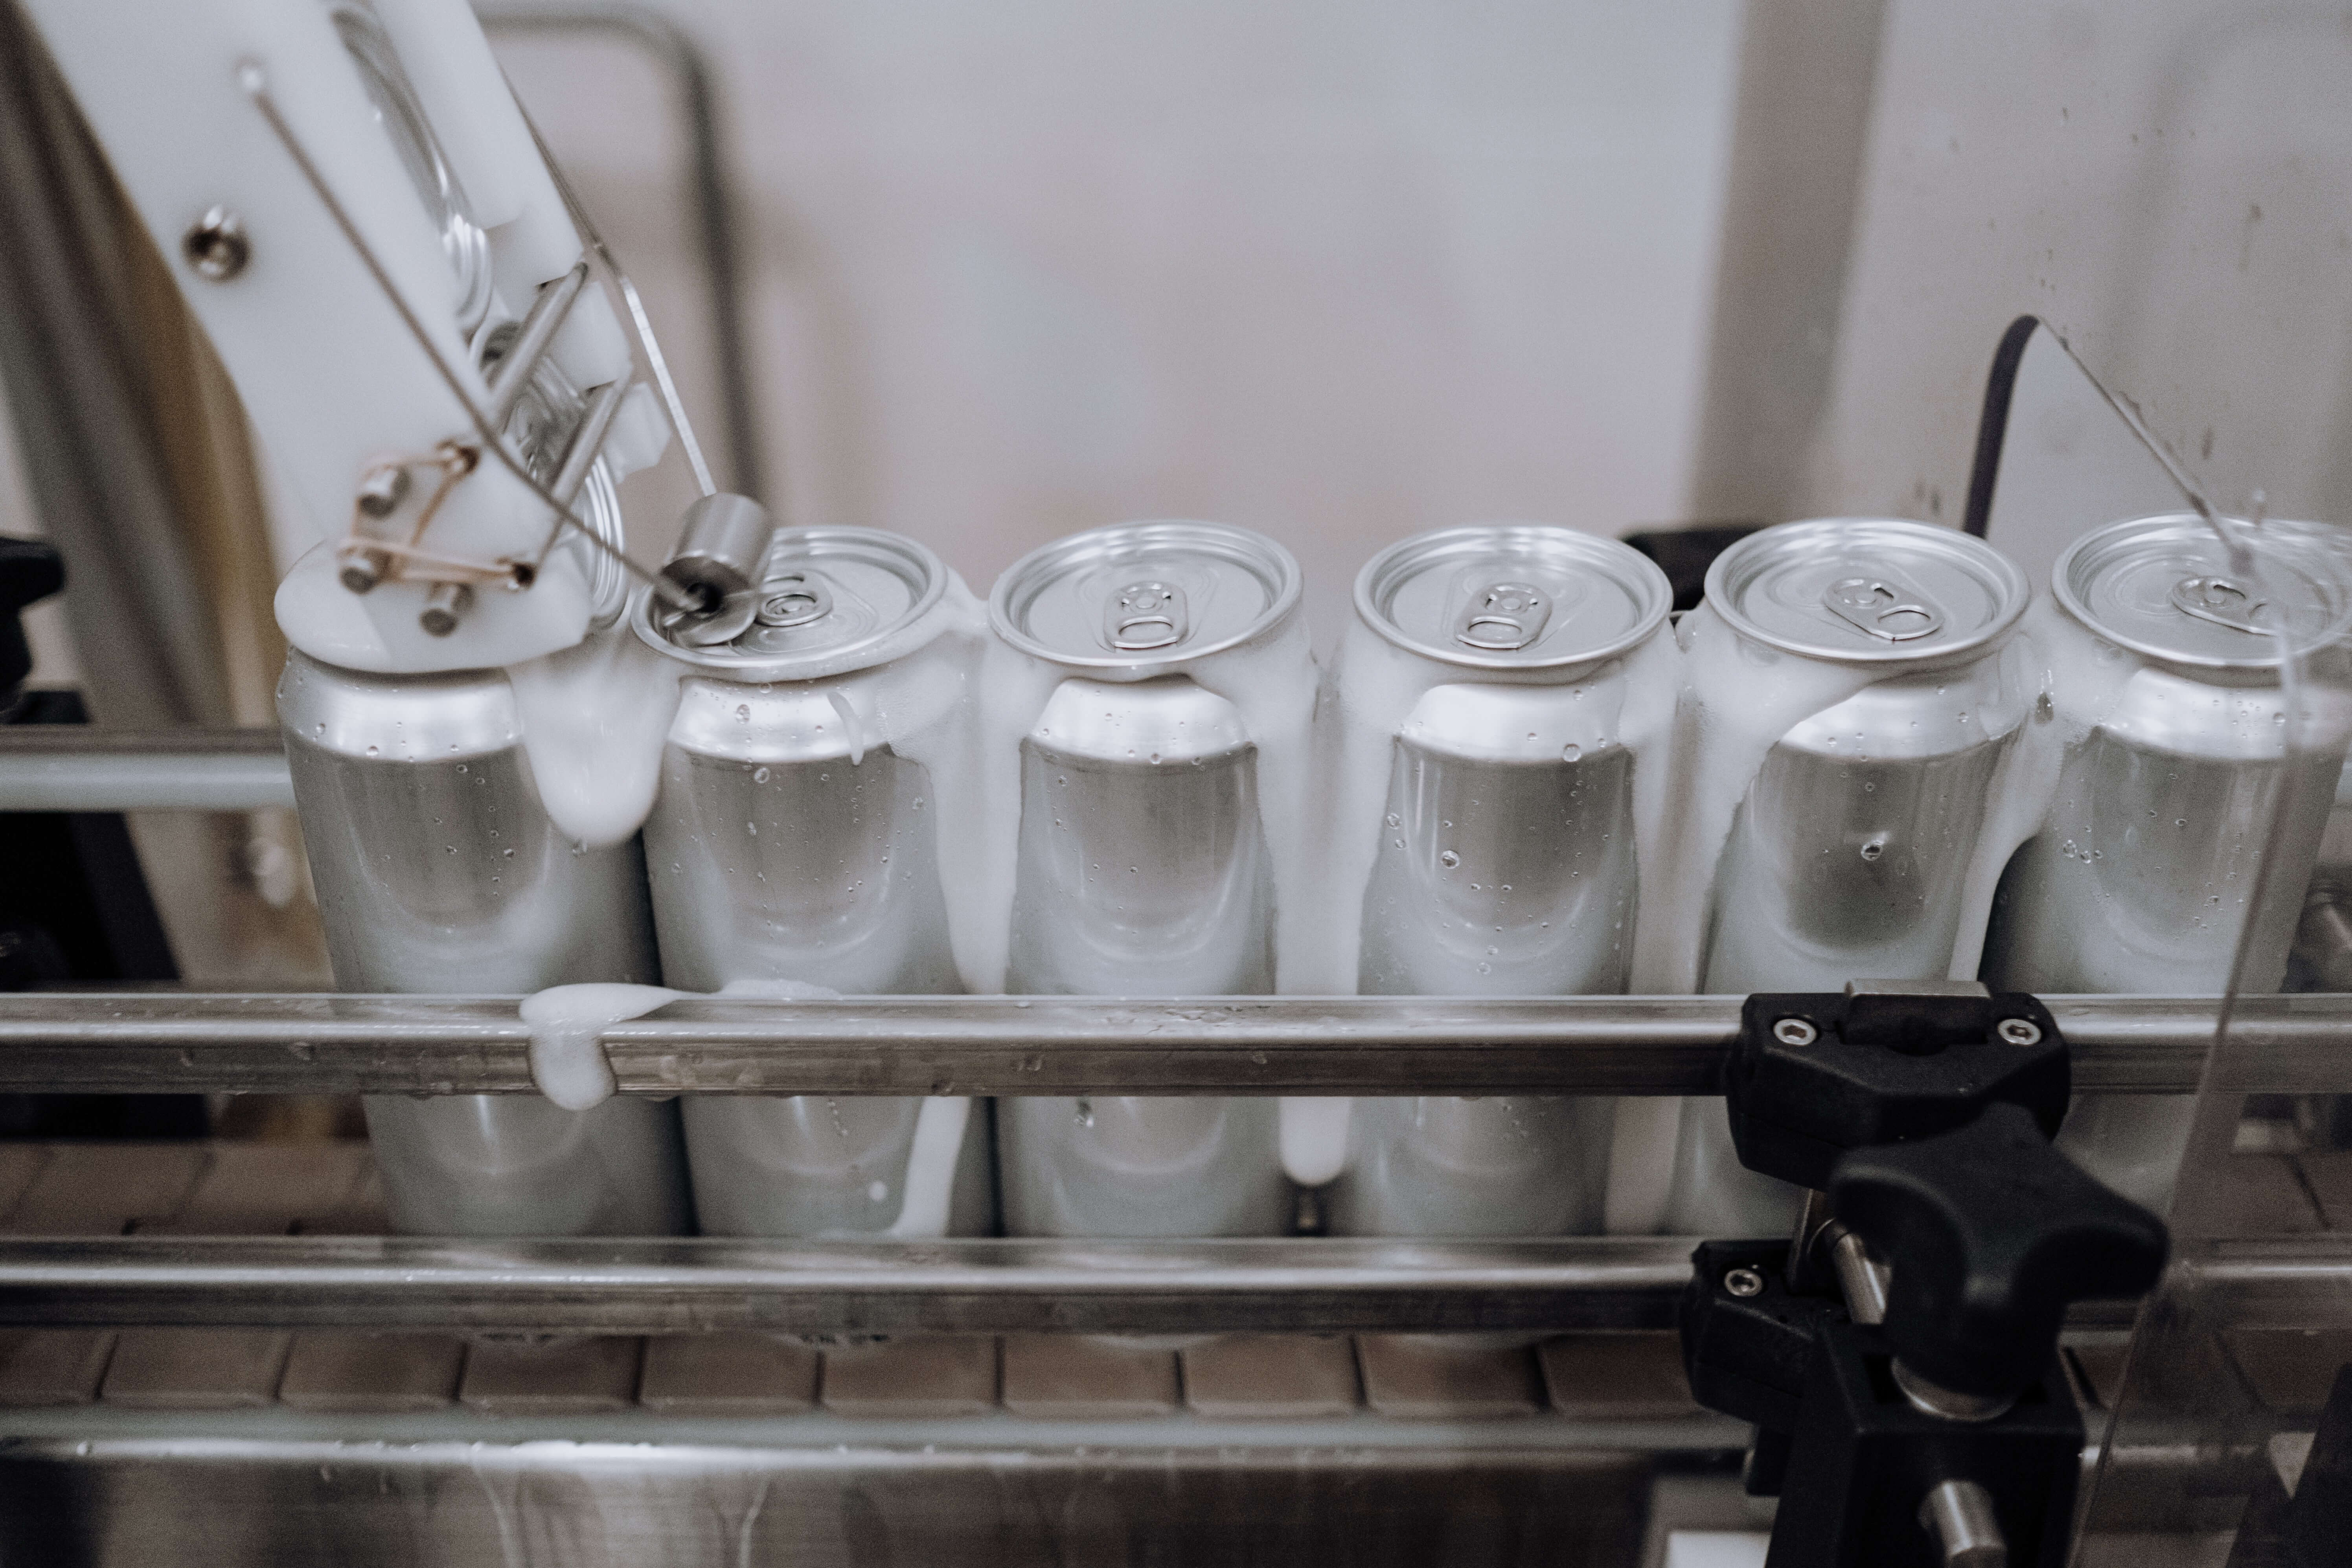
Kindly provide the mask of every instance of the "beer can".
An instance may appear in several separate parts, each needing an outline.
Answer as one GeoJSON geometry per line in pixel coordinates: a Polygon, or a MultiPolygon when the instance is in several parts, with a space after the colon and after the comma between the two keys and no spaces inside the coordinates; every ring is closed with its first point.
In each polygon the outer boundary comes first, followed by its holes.
{"type": "MultiPolygon", "coordinates": [[[[1277,840],[1299,838],[1315,674],[1299,615],[1301,580],[1294,559],[1274,542],[1240,529],[1203,522],[1151,522],[1102,528],[1042,547],[1009,569],[992,594],[991,683],[1019,699],[997,703],[982,744],[1018,761],[1017,828],[1007,924],[1005,988],[1013,993],[1152,995],[1268,994],[1277,984],[1277,840]]],[[[1290,1226],[1292,1196],[1278,1161],[1276,1102],[1266,1098],[1100,1097],[1000,1100],[1000,1183],[1008,1232],[1015,1235],[1175,1236],[1277,1234],[1290,1226]]]]}
{"type": "MultiPolygon", "coordinates": [[[[1355,584],[1356,618],[1343,645],[1319,721],[1338,731],[1328,791],[1339,845],[1332,852],[1334,900],[1357,931],[1352,988],[1375,994],[1527,995],[1622,993],[1631,973],[1640,886],[1634,784],[1663,784],[1675,679],[1668,581],[1655,564],[1622,542],[1559,527],[1502,525],[1444,529],[1396,543],[1368,563],[1355,584]]],[[[1528,1235],[1593,1232],[1601,1225],[1614,1102],[1601,1098],[1509,1097],[1360,1100],[1352,1107],[1345,1163],[1326,1194],[1325,1219],[1336,1234],[1528,1235]]]]}
{"type": "MultiPolygon", "coordinates": [[[[751,624],[717,646],[678,646],[660,628],[650,596],[641,596],[632,620],[640,637],[678,662],[680,698],[663,748],[659,791],[644,829],[663,969],[671,984],[707,992],[782,980],[859,994],[959,992],[940,857],[940,791],[961,787],[971,681],[982,637],[978,602],[931,552],[907,538],[863,528],[776,530],[751,624]]],[[[952,1175],[947,1205],[908,1187],[924,1104],[919,1098],[710,1096],[685,1100],[686,1141],[702,1229],[722,1235],[855,1235],[889,1231],[905,1221],[925,1233],[984,1234],[994,1228],[986,1106],[931,1125],[961,1135],[938,1169],[952,1175]]]]}
{"type": "MultiPolygon", "coordinates": [[[[350,672],[293,652],[277,692],[299,816],[337,984],[351,991],[516,994],[576,982],[654,982],[659,977],[637,840],[586,850],[565,838],[543,808],[523,748],[512,687],[500,670],[391,677],[350,672]]],[[[392,1218],[401,1231],[450,1235],[682,1235],[692,1224],[675,1106],[620,1097],[584,1111],[565,1110],[535,1095],[365,1098],[363,1106],[392,1218]]]]}
{"type": "MultiPolygon", "coordinates": [[[[2271,522],[2259,531],[2261,577],[2239,575],[2210,523],[2189,513],[2119,521],[2081,538],[2053,566],[2051,605],[2037,610],[2028,632],[2049,672],[2048,704],[2037,711],[2032,743],[2049,753],[2055,781],[2041,824],[2009,859],[1994,899],[1980,973],[1999,988],[2059,993],[2220,994],[2229,984],[2242,931],[2248,937],[2242,990],[2276,991],[2335,800],[2346,741],[2335,702],[2321,702],[2290,765],[2278,631],[2308,648],[2341,642],[2352,607],[2341,558],[2315,526],[2271,522]],[[2276,821],[2280,856],[2262,907],[2252,905],[2257,863],[2276,821]]],[[[2159,1209],[2168,1201],[2193,1108],[2192,1097],[2077,1096],[2058,1143],[2108,1184],[2159,1209]]]]}
{"type": "MultiPolygon", "coordinates": [[[[2031,597],[2022,571],[1978,540],[1952,530],[1903,521],[1837,519],[1783,523],[1740,540],[1710,566],[1703,605],[1685,619],[1690,734],[1683,839],[1706,890],[1677,911],[1695,934],[1701,992],[1838,991],[1853,979],[1948,979],[1965,922],[1994,776],[2031,708],[2031,679],[2013,636],[2031,597]]],[[[1688,1234],[1765,1234],[1793,1222],[1795,1190],[1739,1167],[1720,1100],[1685,1102],[1666,1226],[1688,1234]]]]}

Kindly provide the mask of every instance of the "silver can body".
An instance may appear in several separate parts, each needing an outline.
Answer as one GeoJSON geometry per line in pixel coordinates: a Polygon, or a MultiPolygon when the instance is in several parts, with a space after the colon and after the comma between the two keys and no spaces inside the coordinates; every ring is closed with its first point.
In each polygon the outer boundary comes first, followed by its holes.
{"type": "MultiPolygon", "coordinates": [[[[2285,713],[2273,637],[2168,589],[2224,581],[2227,556],[2202,520],[2177,516],[2116,523],[2080,540],[2053,570],[2057,611],[2044,626],[2059,679],[2052,697],[2066,747],[2048,818],[2010,859],[1996,892],[1980,975],[1995,988],[2058,993],[2218,994],[2229,988],[2242,931],[2249,938],[2240,988],[2252,994],[2278,990],[2336,797],[2343,754],[2340,739],[2317,752],[2282,756],[2285,713]],[[2280,859],[2265,901],[2252,903],[2258,864],[2275,826],[2280,859]]],[[[2110,1186],[2160,1211],[2167,1206],[2193,1114],[2193,1096],[2078,1096],[2058,1145],[2110,1186]]],[[[2297,607],[2302,634],[2321,645],[2339,638],[2345,586],[2326,551],[2293,552],[2291,533],[2273,540],[2283,573],[2308,580],[2312,602],[2297,607]]]]}
{"type": "MultiPolygon", "coordinates": [[[[1274,990],[1273,886],[1256,794],[1256,751],[1232,704],[1181,677],[1134,683],[1066,680],[1048,702],[1039,730],[1021,742],[1022,813],[1005,984],[1013,993],[1088,994],[1259,994],[1274,990]]],[[[1126,1097],[1008,1099],[999,1101],[1003,1196],[1008,1231],[1021,1235],[1108,1236],[1265,1235],[1287,1229],[1291,1199],[1276,1154],[1276,1103],[1268,1098],[1126,1097]]]]}
{"type": "MultiPolygon", "coordinates": [[[[707,992],[746,982],[793,982],[845,994],[939,994],[962,989],[952,954],[936,837],[937,784],[926,764],[866,732],[885,705],[929,712],[935,724],[953,723],[963,672],[948,645],[900,637],[949,591],[945,568],[919,545],[866,530],[785,530],[778,531],[766,561],[764,617],[727,647],[666,650],[686,662],[678,708],[664,746],[660,788],[644,833],[664,971],[672,984],[707,992]],[[895,657],[863,665],[856,648],[875,639],[895,657]],[[803,679],[798,670],[850,665],[803,679]]],[[[921,1100],[911,1097],[688,1096],[683,1113],[700,1226],[709,1235],[862,1236],[888,1230],[901,1215],[921,1100]]],[[[988,1234],[994,1225],[989,1114],[982,1103],[966,1124],[950,1194],[949,1234],[988,1234]]]]}
{"type": "MultiPolygon", "coordinates": [[[[1738,635],[1779,654],[1851,668],[1861,685],[1851,696],[1803,719],[1769,746],[1737,809],[1712,880],[1698,985],[1706,994],[1840,991],[1853,979],[1945,979],[1951,966],[1994,776],[2025,715],[2009,710],[1998,661],[2030,597],[2022,574],[1974,539],[1922,524],[1834,520],[1766,529],[1724,554],[1707,577],[1708,601],[1738,635]]],[[[1739,1165],[1723,1102],[1713,1098],[1685,1100],[1666,1226],[1678,1234],[1761,1235],[1787,1231],[1801,1199],[1796,1189],[1739,1165]]],[[[1701,707],[1731,708],[1744,700],[1737,690],[1701,690],[1701,707]]]]}
{"type": "MultiPolygon", "coordinates": [[[[1197,660],[1249,661],[1252,682],[1297,680],[1296,733],[1280,736],[1288,754],[1304,757],[1314,669],[1297,624],[1301,584],[1296,562],[1269,539],[1216,523],[1118,524],[1054,542],[1014,563],[992,592],[991,624],[1000,647],[1045,673],[1043,706],[1024,734],[989,737],[990,746],[1019,744],[1019,816],[1007,943],[1006,988],[1013,993],[1153,995],[1265,994],[1276,986],[1276,888],[1261,784],[1265,752],[1240,706],[1191,679],[1197,660]]],[[[1268,1098],[1102,1097],[999,1100],[1000,1189],[1009,1234],[1097,1237],[1271,1235],[1291,1228],[1294,1194],[1279,1163],[1277,1101],[1268,1098]]]]}
{"type": "MultiPolygon", "coordinates": [[[[1622,544],[1556,528],[1516,525],[1444,530],[1399,543],[1366,565],[1357,588],[1359,625],[1456,682],[1414,707],[1393,742],[1378,848],[1361,901],[1356,987],[1365,994],[1538,995],[1622,993],[1629,980],[1639,888],[1633,779],[1642,762],[1625,743],[1548,745],[1534,758],[1518,740],[1553,728],[1559,700],[1648,640],[1664,636],[1672,589],[1655,566],[1622,544]]],[[[1548,1235],[1599,1231],[1608,1176],[1613,1100],[1569,1097],[1419,1098],[1358,1100],[1350,1116],[1347,1163],[1325,1194],[1326,1222],[1337,1235],[1548,1235]]],[[[1353,711],[1356,664],[1342,655],[1340,711],[1353,711]]]]}
{"type": "MultiPolygon", "coordinates": [[[[566,841],[542,808],[520,742],[511,687],[497,670],[403,678],[360,675],[292,655],[278,698],[299,809],[337,983],[351,991],[512,994],[583,982],[655,982],[658,975],[637,843],[583,852],[566,841]]],[[[618,1097],[585,1112],[566,1111],[536,1096],[367,1097],[365,1111],[394,1223],[403,1231],[457,1235],[683,1234],[692,1226],[675,1106],[618,1097]]]]}

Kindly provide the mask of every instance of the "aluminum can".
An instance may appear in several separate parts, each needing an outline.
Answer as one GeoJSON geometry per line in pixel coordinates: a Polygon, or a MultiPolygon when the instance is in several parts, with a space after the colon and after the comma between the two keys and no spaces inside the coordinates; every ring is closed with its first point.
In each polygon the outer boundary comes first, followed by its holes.
{"type": "MultiPolygon", "coordinates": [[[[1528,995],[1622,993],[1628,983],[1639,891],[1633,786],[1636,767],[1665,767],[1663,753],[1638,758],[1625,743],[1563,742],[1555,733],[1591,688],[1622,672],[1623,657],[1670,634],[1671,585],[1656,565],[1623,543],[1561,527],[1497,526],[1447,529],[1409,539],[1375,556],[1356,580],[1357,628],[1342,654],[1329,717],[1344,724],[1375,710],[1396,721],[1382,818],[1366,825],[1380,843],[1360,904],[1357,989],[1375,994],[1528,995]]],[[[1348,1163],[1326,1193],[1326,1220],[1335,1233],[1373,1235],[1537,1235],[1593,1232],[1601,1228],[1614,1102],[1605,1098],[1510,1097],[1359,1100],[1352,1110],[1348,1163]]]]}
{"type": "MultiPolygon", "coordinates": [[[[741,982],[792,981],[848,994],[934,994],[962,990],[950,946],[937,837],[940,780],[925,759],[961,732],[978,633],[978,605],[933,552],[908,539],[865,528],[778,529],[770,543],[755,618],[738,637],[719,646],[678,647],[658,628],[649,598],[640,597],[632,620],[639,637],[680,663],[680,692],[645,836],[663,970],[673,985],[710,992],[741,982]]],[[[702,1229],[720,1235],[855,1235],[887,1230],[900,1217],[921,1102],[917,1097],[709,1096],[684,1100],[686,1137],[702,1229]]],[[[948,1216],[950,1234],[987,1234],[994,1226],[987,1106],[980,1104],[965,1126],[948,1216]]]]}
{"type": "MultiPolygon", "coordinates": [[[[1059,678],[1020,742],[1020,812],[1005,986],[1013,993],[1154,995],[1264,994],[1275,989],[1275,886],[1260,797],[1261,744],[1241,706],[1185,674],[1155,673],[1210,658],[1267,650],[1272,662],[1249,677],[1313,684],[1313,665],[1296,629],[1302,584],[1295,561],[1270,539],[1221,524],[1173,522],[1110,526],[1055,542],[1019,561],[994,586],[990,624],[997,639],[1059,678]]],[[[1267,1098],[1098,1097],[1000,1100],[1000,1186],[1010,1235],[1131,1236],[1276,1235],[1290,1228],[1293,1197],[1278,1161],[1276,1101],[1267,1098]]],[[[1282,737],[1303,758],[1305,705],[1297,735],[1282,737]]]]}
{"type": "MultiPolygon", "coordinates": [[[[2011,858],[1996,892],[1980,974],[1996,987],[2053,993],[2216,994],[2227,989],[2241,932],[2252,921],[2241,989],[2252,994],[2278,990],[2336,795],[2345,743],[2340,726],[2309,725],[2332,731],[2291,764],[2303,773],[2289,791],[2276,626],[2288,626],[2304,647],[2340,644],[2352,599],[2340,559],[2311,525],[2265,524],[2262,579],[2236,577],[2210,525],[2191,514],[2118,521],[2079,539],[2053,566],[2052,609],[2037,616],[2034,634],[2052,672],[2046,742],[2063,750],[2047,819],[2011,858]],[[2249,904],[2263,844],[2282,809],[2280,858],[2263,907],[2249,904]]],[[[2188,1136],[2193,1097],[2078,1096],[2059,1137],[2059,1147],[2126,1195],[2163,1208],[2188,1136]]]]}
{"type": "MultiPolygon", "coordinates": [[[[2000,661],[2031,599],[2023,573],[1978,540],[1955,531],[1910,521],[1841,519],[1792,522],[1760,531],[1731,547],[1710,566],[1701,614],[1719,617],[1743,653],[1740,662],[1693,663],[1693,696],[1700,714],[1730,712],[1816,680],[1846,694],[1801,720],[1770,743],[1738,808],[1711,882],[1699,967],[1701,992],[1839,991],[1852,979],[1947,979],[1996,768],[2023,723],[2028,703],[2000,661]]],[[[1739,1166],[1720,1100],[1686,1100],[1667,1222],[1676,1233],[1757,1235],[1788,1229],[1798,1204],[1796,1189],[1739,1166]]]]}
{"type": "MultiPolygon", "coordinates": [[[[512,688],[499,670],[391,678],[331,668],[294,652],[277,693],[296,798],[336,982],[347,991],[513,994],[583,982],[653,982],[659,978],[637,841],[586,851],[567,841],[542,807],[522,747],[512,688]]],[[[366,1096],[363,1106],[393,1222],[400,1231],[447,1235],[683,1235],[693,1223],[674,1105],[619,1097],[586,1111],[566,1111],[534,1095],[439,1097],[366,1096]]]]}

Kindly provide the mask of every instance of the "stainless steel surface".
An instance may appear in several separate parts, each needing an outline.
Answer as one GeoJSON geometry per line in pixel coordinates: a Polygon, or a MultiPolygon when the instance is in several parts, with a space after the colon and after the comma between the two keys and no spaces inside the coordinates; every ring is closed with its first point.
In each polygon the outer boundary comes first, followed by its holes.
{"type": "Polygon", "coordinates": [[[1831,1265],[1839,1284],[1853,1321],[1864,1326],[1878,1326],[1885,1321],[1889,1281],[1885,1271],[1870,1255],[1861,1237],[1832,1220],[1817,1244],[1828,1247],[1831,1265]]]}
{"type": "MultiPolygon", "coordinates": [[[[961,990],[950,943],[935,826],[944,814],[931,773],[922,763],[861,731],[856,716],[891,711],[898,742],[919,750],[960,724],[968,642],[940,641],[941,621],[919,626],[941,597],[948,569],[923,547],[888,535],[769,529],[761,512],[755,540],[761,599],[808,592],[824,614],[776,616],[724,647],[694,650],[664,752],[660,793],[645,829],[663,973],[671,984],[709,992],[734,983],[786,981],[843,993],[929,994],[961,990]],[[823,679],[782,679],[795,666],[835,667],[845,648],[863,648],[869,662],[823,679]]],[[[695,1096],[682,1107],[701,1228],[718,1235],[834,1235],[887,1230],[901,1215],[919,1100],[695,1096]]],[[[993,1229],[991,1120],[983,1105],[969,1115],[949,1218],[955,1234],[993,1229]]]]}
{"type": "MultiPolygon", "coordinates": [[[[336,979],[351,989],[479,987],[524,992],[575,981],[651,981],[657,978],[640,854],[635,842],[588,852],[566,842],[540,804],[521,747],[511,688],[499,672],[379,679],[331,668],[295,654],[280,683],[279,703],[305,838],[336,979]]],[[[615,1100],[584,1112],[564,1111],[540,1098],[463,1096],[429,1100],[374,1096],[366,1108],[393,1215],[401,1228],[435,1234],[673,1233],[691,1223],[674,1107],[615,1100]]]]}
{"type": "MultiPolygon", "coordinates": [[[[1020,742],[1020,820],[1005,985],[1009,992],[1117,995],[1144,990],[1215,995],[1271,992],[1275,984],[1274,875],[1258,801],[1259,743],[1306,738],[1254,736],[1239,707],[1174,670],[1187,661],[1276,639],[1297,616],[1301,583],[1296,562],[1276,542],[1243,530],[1196,521],[1106,527],[1052,542],[1014,563],[991,593],[991,624],[999,640],[1066,675],[1020,742]]],[[[1126,1096],[1071,1100],[1022,1097],[999,1105],[1000,1191],[1007,1229],[1014,1234],[1097,1236],[1273,1235],[1290,1226],[1292,1194],[1277,1158],[1277,1106],[1263,1100],[1164,1100],[1126,1096]]],[[[1303,646],[1296,671],[1258,671],[1259,679],[1314,679],[1303,646]]]]}
{"type": "Polygon", "coordinates": [[[0,1460],[0,1539],[13,1562],[150,1568],[248,1568],[254,1564],[333,1563],[357,1568],[663,1563],[675,1568],[844,1568],[847,1565],[1053,1563],[1076,1568],[1145,1561],[1172,1568],[1260,1563],[1336,1568],[1543,1563],[1553,1568],[1630,1568],[1639,1562],[1654,1458],[1635,1446],[1564,1450],[1530,1445],[1508,1430],[1458,1447],[1430,1437],[1414,1448],[1308,1447],[1296,1432],[1226,1427],[1229,1446],[1171,1447],[1144,1432],[1115,1446],[1083,1427],[1061,1429],[1076,1446],[1044,1447],[1017,1426],[941,1445],[845,1432],[826,1442],[716,1433],[698,1444],[426,1442],[387,1446],[288,1436],[218,1441],[133,1436],[13,1443],[0,1460]]]}
{"type": "MultiPolygon", "coordinates": [[[[1004,1093],[1288,1094],[1508,1093],[1712,1094],[1738,1026],[1738,996],[1493,999],[1255,997],[1171,999],[919,995],[837,1002],[689,998],[601,1032],[622,1095],[1004,1093]]],[[[32,1091],[529,1094],[528,1036],[511,996],[123,992],[0,994],[0,1089],[32,1091]]],[[[2053,996],[2044,999],[2070,1039],[2077,1089],[2179,1095],[2197,1087],[2218,1010],[2215,998],[2053,996]]],[[[2241,999],[2231,1026],[2252,1044],[2252,1059],[2230,1067],[2221,1086],[2242,1092],[2340,1092],[2352,994],[2308,994],[2241,999]]]]}
{"type": "Polygon", "coordinates": [[[295,799],[281,734],[275,729],[126,731],[63,726],[0,727],[0,811],[247,810],[291,805],[295,799]]]}
{"type": "Polygon", "coordinates": [[[1921,1528],[1936,1537],[1946,1568],[2007,1568],[2008,1552],[1990,1496],[1979,1484],[1966,1480],[1945,1480],[1933,1487],[1920,1504],[1917,1516],[1921,1528]]]}
{"type": "Polygon", "coordinates": [[[570,506],[588,479],[590,469],[598,460],[606,436],[631,384],[615,380],[595,389],[588,396],[585,407],[549,489],[561,505],[570,506]]]}
{"type": "Polygon", "coordinates": [[[794,1241],[632,1239],[451,1240],[423,1237],[159,1237],[0,1238],[0,1324],[430,1328],[660,1334],[740,1329],[801,1334],[1068,1331],[1135,1333],[1444,1331],[1672,1328],[1677,1295],[1689,1279],[1692,1241],[1679,1237],[1470,1241],[1352,1239],[794,1241]]]}
{"type": "Polygon", "coordinates": [[[1985,1395],[1950,1389],[1927,1379],[1897,1359],[1889,1362],[1889,1374],[1894,1384],[1915,1409],[1932,1416],[1959,1422],[1982,1422],[1997,1419],[2015,1405],[2015,1396],[2008,1394],[1985,1395]]]}

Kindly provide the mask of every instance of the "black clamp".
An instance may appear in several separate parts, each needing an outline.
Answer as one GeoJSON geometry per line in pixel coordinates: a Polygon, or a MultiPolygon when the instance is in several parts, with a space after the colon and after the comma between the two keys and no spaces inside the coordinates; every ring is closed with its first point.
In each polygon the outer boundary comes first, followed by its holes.
{"type": "Polygon", "coordinates": [[[2055,1358],[2065,1307],[2083,1298],[2138,1294],[2155,1281],[2168,1250],[2162,1223],[2083,1174],[2050,1144],[2066,1109],[2072,1079],[2064,1040],[2036,998],[1960,983],[1856,983],[1843,994],[1759,994],[1748,998],[1724,1084],[1735,1144],[1748,1167],[1813,1190],[1795,1238],[1704,1243],[1681,1310],[1685,1368],[1700,1402],[1758,1426],[1749,1489],[1781,1496],[1769,1568],[2063,1562],[2084,1428],[2055,1358]]]}

